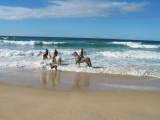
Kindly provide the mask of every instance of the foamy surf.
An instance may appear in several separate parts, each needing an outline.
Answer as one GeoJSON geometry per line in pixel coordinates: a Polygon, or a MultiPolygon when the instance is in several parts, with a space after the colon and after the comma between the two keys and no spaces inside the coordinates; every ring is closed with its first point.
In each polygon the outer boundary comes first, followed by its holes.
{"type": "Polygon", "coordinates": [[[111,42],[114,44],[118,44],[127,45],[128,47],[135,48],[159,48],[160,46],[160,45],[146,45],[141,43],[143,42],[111,42]]]}
{"type": "Polygon", "coordinates": [[[42,57],[37,56],[40,50],[44,52],[47,47],[49,52],[53,53],[54,49],[57,49],[62,59],[62,65],[58,67],[58,70],[65,71],[85,72],[92,73],[103,73],[127,75],[142,76],[153,76],[160,77],[160,53],[159,48],[160,42],[154,41],[155,42],[149,41],[126,41],[102,39],[97,39],[75,38],[63,38],[41,37],[0,37],[0,67],[7,67],[29,69],[34,69],[38,70],[45,69],[50,70],[49,63],[51,63],[51,60],[42,60],[42,57]],[[80,66],[75,64],[75,59],[71,54],[75,51],[79,53],[80,48],[84,48],[84,56],[90,57],[93,67],[89,68],[86,63],[82,63],[80,66]]]}

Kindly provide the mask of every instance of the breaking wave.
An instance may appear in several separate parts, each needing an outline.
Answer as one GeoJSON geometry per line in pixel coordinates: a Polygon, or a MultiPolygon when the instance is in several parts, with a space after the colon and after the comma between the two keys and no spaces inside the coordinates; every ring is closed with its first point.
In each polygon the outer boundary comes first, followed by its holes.
{"type": "Polygon", "coordinates": [[[132,48],[159,48],[160,46],[160,45],[148,45],[144,44],[141,42],[111,42],[114,44],[120,44],[128,46],[132,48]]]}

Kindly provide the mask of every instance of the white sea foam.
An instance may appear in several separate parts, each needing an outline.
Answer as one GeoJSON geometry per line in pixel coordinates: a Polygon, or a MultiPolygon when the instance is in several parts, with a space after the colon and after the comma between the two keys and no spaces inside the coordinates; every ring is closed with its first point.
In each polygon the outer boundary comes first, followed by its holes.
{"type": "Polygon", "coordinates": [[[10,44],[21,45],[25,46],[23,45],[32,45],[30,46],[42,44],[46,45],[57,44],[64,44],[67,42],[53,42],[39,41],[32,40],[28,41],[21,41],[7,40],[0,40],[0,44],[10,44]]]}
{"type": "Polygon", "coordinates": [[[114,44],[121,44],[126,45],[132,48],[159,48],[160,46],[160,45],[145,45],[140,42],[111,42],[114,44]]]}
{"type": "Polygon", "coordinates": [[[98,54],[101,54],[106,57],[111,58],[128,58],[143,59],[155,59],[160,60],[160,53],[151,51],[145,51],[141,50],[137,51],[138,50],[135,51],[131,50],[133,51],[129,50],[131,51],[119,52],[120,51],[115,52],[107,51],[102,52],[98,52],[98,54]]]}
{"type": "Polygon", "coordinates": [[[40,42],[38,41],[31,41],[33,40],[29,41],[14,41],[4,40],[4,42],[3,40],[4,44],[10,44],[23,45],[33,45],[40,44],[40,42]]]}
{"type": "MultiPolygon", "coordinates": [[[[61,49],[59,49],[59,55],[61,56],[62,60],[62,65],[58,67],[58,70],[67,71],[85,72],[94,73],[100,73],[121,74],[126,75],[147,76],[155,76],[159,77],[160,75],[160,70],[158,67],[160,63],[156,63],[152,60],[156,59],[156,61],[160,61],[160,53],[152,52],[148,51],[127,51],[123,53],[124,52],[110,52],[112,51],[99,52],[88,55],[85,55],[91,58],[92,66],[94,66],[90,68],[86,66],[86,63],[81,63],[81,66],[75,64],[75,62],[74,58],[71,54],[72,52],[76,50],[69,49],[65,50],[61,49]],[[143,59],[140,62],[139,59],[143,59]]],[[[27,50],[29,51],[18,50],[0,49],[0,67],[12,67],[17,68],[38,69],[50,69],[49,64],[52,60],[42,60],[42,57],[38,57],[39,50],[27,50]]]]}
{"type": "Polygon", "coordinates": [[[55,44],[65,44],[67,42],[48,42],[42,41],[42,43],[46,45],[55,44]]]}
{"type": "Polygon", "coordinates": [[[8,39],[8,37],[0,37],[1,40],[8,39]]]}

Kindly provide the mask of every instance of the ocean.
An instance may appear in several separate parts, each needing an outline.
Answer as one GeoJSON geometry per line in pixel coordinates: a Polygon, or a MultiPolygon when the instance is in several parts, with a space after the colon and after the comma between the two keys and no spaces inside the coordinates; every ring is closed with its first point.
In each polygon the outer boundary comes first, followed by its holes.
{"type": "Polygon", "coordinates": [[[105,39],[83,38],[78,38],[56,37],[31,37],[9,36],[0,36],[0,68],[8,68],[25,69],[40,70],[44,69],[45,70],[50,70],[49,63],[53,62],[50,60],[43,60],[42,57],[38,56],[39,51],[45,52],[46,47],[50,53],[54,53],[54,49],[57,49],[59,54],[58,54],[62,59],[62,65],[58,66],[58,70],[63,71],[87,72],[90,73],[103,73],[127,75],[140,76],[145,76],[160,77],[160,41],[137,40],[109,39],[105,39]],[[75,59],[71,54],[75,51],[79,53],[82,47],[84,51],[84,56],[90,58],[92,63],[92,67],[88,67],[85,63],[81,63],[80,66],[77,64],[75,64],[75,59]]]}

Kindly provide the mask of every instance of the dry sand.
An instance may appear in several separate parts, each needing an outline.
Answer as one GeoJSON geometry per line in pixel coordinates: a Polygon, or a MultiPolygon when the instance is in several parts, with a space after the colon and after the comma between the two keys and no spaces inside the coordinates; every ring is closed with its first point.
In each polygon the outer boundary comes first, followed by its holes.
{"type": "MultiPolygon", "coordinates": [[[[13,85],[0,84],[0,120],[160,120],[160,92],[149,92],[139,91],[131,90],[133,91],[125,90],[121,91],[101,90],[96,90],[97,88],[95,86],[95,90],[90,90],[85,89],[85,91],[71,89],[67,91],[61,87],[65,87],[63,85],[57,90],[51,89],[45,89],[42,87],[38,88],[34,88],[33,86],[13,85]],[[61,88],[63,90],[59,90],[61,88]]],[[[69,76],[76,73],[70,73],[66,72],[64,80],[70,78],[69,76]],[[68,74],[68,78],[67,77],[68,74]]],[[[90,86],[94,87],[92,84],[92,75],[90,81],[90,86]]],[[[125,77],[127,79],[134,79],[134,77],[125,77]]],[[[77,82],[74,82],[72,86],[77,86],[77,82]]],[[[101,79],[99,76],[104,76],[100,74],[97,79],[101,79]]],[[[82,76],[85,76],[85,74],[81,73],[82,76]]],[[[6,78],[4,75],[1,79],[6,78]]],[[[107,78],[115,78],[110,76],[107,78]]],[[[63,73],[60,77],[63,78],[63,73]]],[[[81,77],[77,79],[79,80],[82,79],[81,77]]],[[[35,77],[32,76],[30,79],[35,77]]]]}

